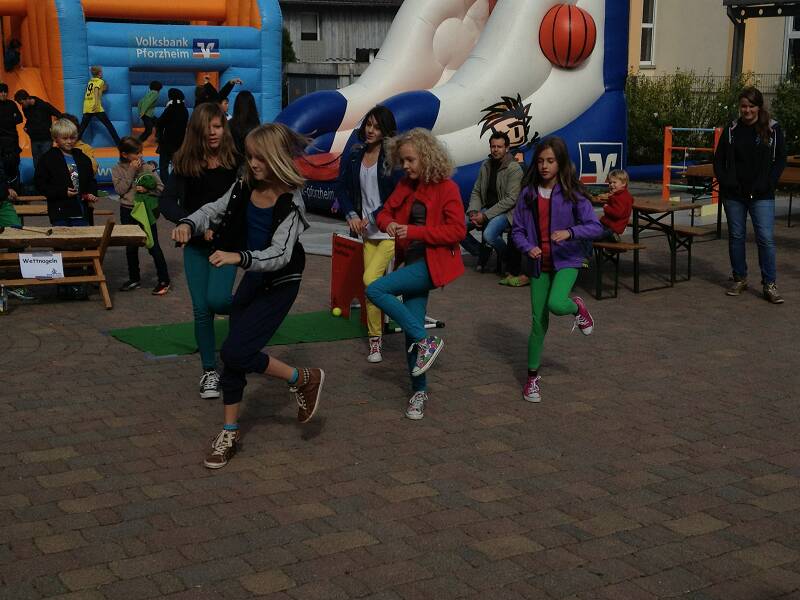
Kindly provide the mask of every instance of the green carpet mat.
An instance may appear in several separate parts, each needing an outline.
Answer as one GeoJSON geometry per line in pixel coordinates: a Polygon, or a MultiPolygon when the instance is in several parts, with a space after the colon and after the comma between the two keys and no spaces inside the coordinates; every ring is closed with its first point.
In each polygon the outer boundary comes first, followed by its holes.
{"type": "MultiPolygon", "coordinates": [[[[324,342],[365,337],[368,333],[360,321],[360,311],[353,310],[349,319],[333,317],[328,310],[302,314],[289,315],[267,345],[287,345],[301,343],[324,342]]],[[[155,356],[162,356],[190,354],[197,351],[193,322],[135,327],[108,331],[110,335],[122,342],[155,356]]],[[[214,320],[217,350],[228,335],[228,318],[214,320]]]]}

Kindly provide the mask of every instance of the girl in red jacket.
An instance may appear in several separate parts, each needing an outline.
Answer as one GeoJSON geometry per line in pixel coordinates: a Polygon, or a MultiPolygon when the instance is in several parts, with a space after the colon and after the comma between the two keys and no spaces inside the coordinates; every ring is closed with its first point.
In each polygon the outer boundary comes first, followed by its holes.
{"type": "Polygon", "coordinates": [[[439,336],[427,336],[424,326],[428,294],[433,289],[450,283],[464,272],[459,245],[466,235],[465,216],[459,189],[451,179],[453,164],[446,150],[427,129],[416,128],[387,142],[387,162],[394,167],[402,166],[405,174],[385,203],[376,220],[378,227],[396,240],[396,263],[405,262],[403,267],[373,282],[366,290],[367,298],[401,326],[406,336],[407,356],[413,391],[405,414],[409,419],[422,420],[427,399],[425,373],[433,364],[444,344],[439,336]],[[398,294],[404,296],[401,303],[397,298],[398,294]]]}

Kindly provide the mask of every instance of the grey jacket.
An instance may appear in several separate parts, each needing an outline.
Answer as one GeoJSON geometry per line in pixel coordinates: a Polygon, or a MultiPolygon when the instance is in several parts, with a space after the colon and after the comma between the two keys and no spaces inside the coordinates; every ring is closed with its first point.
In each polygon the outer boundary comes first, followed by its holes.
{"type": "MultiPolygon", "coordinates": [[[[491,219],[504,213],[511,224],[513,222],[513,211],[520,193],[523,174],[522,168],[511,153],[507,153],[497,172],[497,191],[498,203],[485,210],[486,218],[491,219]]],[[[484,162],[480,167],[479,174],[472,191],[467,212],[480,211],[484,208],[489,179],[490,159],[484,162]]]]}
{"type": "Polygon", "coordinates": [[[284,269],[295,270],[290,267],[296,247],[302,250],[298,240],[301,232],[310,227],[305,215],[305,210],[301,190],[295,190],[290,201],[285,204],[279,199],[273,214],[273,223],[274,229],[269,246],[261,250],[248,250],[242,245],[246,237],[246,205],[250,197],[250,191],[241,181],[237,181],[219,200],[204,205],[195,212],[180,221],[191,226],[193,235],[202,235],[207,229],[215,229],[215,238],[220,237],[219,246],[228,251],[238,251],[241,257],[239,267],[247,271],[266,272],[276,272],[284,269]]]}

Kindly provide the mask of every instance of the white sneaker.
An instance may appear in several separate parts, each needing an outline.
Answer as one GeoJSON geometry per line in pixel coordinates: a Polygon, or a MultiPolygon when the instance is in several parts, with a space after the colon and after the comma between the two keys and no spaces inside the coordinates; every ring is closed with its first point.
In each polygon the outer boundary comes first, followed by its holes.
{"type": "Polygon", "coordinates": [[[203,399],[215,399],[220,397],[220,377],[216,370],[209,370],[204,373],[199,382],[200,388],[200,397],[203,399]]]}
{"type": "Polygon", "coordinates": [[[408,418],[414,420],[421,420],[424,416],[424,411],[425,403],[428,398],[426,392],[422,391],[418,391],[409,399],[408,406],[405,415],[408,418]]]}
{"type": "Polygon", "coordinates": [[[382,361],[382,336],[369,337],[369,353],[367,357],[367,361],[371,363],[378,363],[382,361]]]}

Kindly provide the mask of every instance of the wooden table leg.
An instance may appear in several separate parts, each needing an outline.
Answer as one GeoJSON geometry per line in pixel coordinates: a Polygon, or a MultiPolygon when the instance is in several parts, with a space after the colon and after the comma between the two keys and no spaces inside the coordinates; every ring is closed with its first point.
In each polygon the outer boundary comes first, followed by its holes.
{"type": "Polygon", "coordinates": [[[670,286],[674,287],[676,281],[677,241],[677,236],[674,225],[675,213],[671,211],[670,216],[670,229],[667,236],[670,247],[670,286]]]}
{"type": "MultiPolygon", "coordinates": [[[[634,279],[634,293],[640,293],[639,270],[639,250],[634,248],[634,271],[633,275],[634,279]]],[[[639,211],[634,208],[633,213],[633,242],[638,245],[639,241],[639,211]]]]}
{"type": "Polygon", "coordinates": [[[100,279],[99,283],[99,287],[103,302],[106,309],[112,309],[112,304],[104,272],[99,258],[93,258],[92,262],[94,267],[95,273],[100,279]]]}

